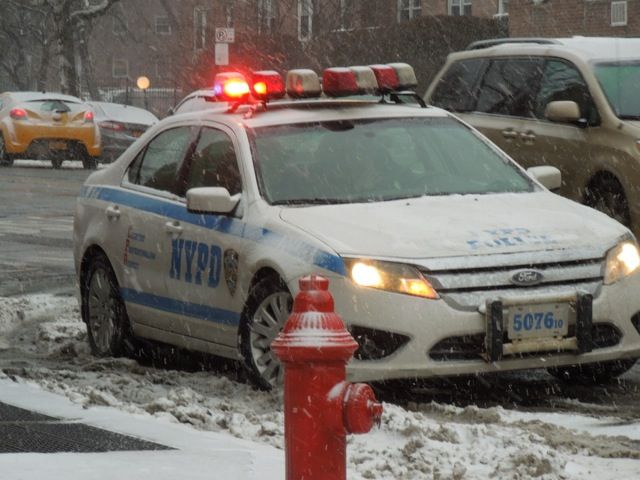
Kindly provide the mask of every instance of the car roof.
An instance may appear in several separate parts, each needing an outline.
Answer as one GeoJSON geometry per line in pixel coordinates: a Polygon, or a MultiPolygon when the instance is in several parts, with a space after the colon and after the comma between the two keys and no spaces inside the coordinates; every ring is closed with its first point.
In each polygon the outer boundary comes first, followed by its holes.
{"type": "Polygon", "coordinates": [[[51,100],[59,100],[78,103],[83,103],[81,99],[76,97],[59,93],[49,92],[5,92],[5,94],[11,97],[16,101],[21,102],[28,101],[51,100]]]}
{"type": "Polygon", "coordinates": [[[497,39],[478,42],[469,46],[472,50],[452,54],[458,57],[477,57],[499,55],[512,55],[520,53],[533,55],[538,54],[548,56],[556,54],[569,53],[577,56],[588,62],[594,61],[640,59],[640,38],[594,37],[587,37],[575,36],[568,38],[532,38],[528,42],[526,38],[508,39],[497,39]],[[486,44],[486,48],[481,47],[486,44]]]}
{"type": "Polygon", "coordinates": [[[137,107],[115,103],[105,102],[100,102],[88,101],[87,104],[92,107],[97,107],[101,109],[104,114],[108,117],[120,118],[125,116],[133,120],[142,122],[147,121],[151,123],[154,123],[158,121],[157,117],[152,113],[147,110],[137,107]]]}
{"type": "Polygon", "coordinates": [[[379,101],[344,99],[323,99],[309,100],[280,100],[268,104],[266,110],[259,109],[251,115],[250,107],[243,105],[234,113],[226,113],[229,107],[227,103],[220,102],[207,109],[176,115],[170,118],[179,121],[188,119],[198,120],[226,121],[235,123],[240,122],[251,129],[266,126],[285,125],[297,123],[308,123],[341,119],[347,119],[404,118],[416,116],[423,117],[446,117],[450,115],[443,110],[435,107],[421,108],[417,105],[398,104],[390,103],[381,105],[379,101]]]}

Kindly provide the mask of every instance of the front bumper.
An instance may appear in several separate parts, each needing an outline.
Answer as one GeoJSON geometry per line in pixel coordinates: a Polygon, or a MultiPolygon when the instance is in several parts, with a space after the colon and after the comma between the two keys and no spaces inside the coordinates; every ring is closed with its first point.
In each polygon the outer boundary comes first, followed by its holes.
{"type": "MultiPolygon", "coordinates": [[[[592,323],[595,328],[609,328],[616,333],[615,344],[603,347],[596,345],[591,351],[582,353],[576,350],[506,355],[495,361],[487,359],[486,350],[470,358],[461,359],[433,358],[430,354],[435,346],[444,340],[453,337],[480,338],[483,346],[487,330],[485,313],[456,309],[443,300],[428,300],[410,296],[357,287],[347,278],[333,279],[330,288],[335,300],[336,310],[350,328],[360,327],[393,333],[408,337],[408,341],[388,356],[373,360],[351,360],[347,370],[350,381],[370,381],[394,379],[427,378],[553,367],[640,357],[640,335],[630,319],[640,311],[640,275],[636,274],[615,284],[601,287],[592,300],[592,323]]],[[[568,285],[566,291],[567,295],[577,293],[568,285]]]]}

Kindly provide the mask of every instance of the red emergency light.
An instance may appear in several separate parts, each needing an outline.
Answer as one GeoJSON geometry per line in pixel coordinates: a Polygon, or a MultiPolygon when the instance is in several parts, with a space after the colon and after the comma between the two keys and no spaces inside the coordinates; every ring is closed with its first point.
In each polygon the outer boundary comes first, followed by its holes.
{"type": "Polygon", "coordinates": [[[327,96],[336,97],[340,97],[359,94],[361,90],[357,82],[354,72],[347,68],[332,67],[324,70],[322,80],[322,89],[327,96]]]}
{"type": "Polygon", "coordinates": [[[252,94],[256,99],[266,101],[274,99],[280,99],[284,97],[286,92],[284,82],[280,74],[275,71],[257,71],[252,73],[252,82],[251,80],[252,94]]]}
{"type": "Polygon", "coordinates": [[[399,80],[396,71],[391,66],[385,65],[371,65],[370,67],[373,71],[378,83],[378,88],[381,93],[387,93],[398,90],[399,85],[399,80]]]}
{"type": "Polygon", "coordinates": [[[226,72],[217,74],[214,81],[214,93],[217,99],[223,101],[240,101],[246,98],[251,94],[249,85],[243,75],[237,72],[226,72]]]}

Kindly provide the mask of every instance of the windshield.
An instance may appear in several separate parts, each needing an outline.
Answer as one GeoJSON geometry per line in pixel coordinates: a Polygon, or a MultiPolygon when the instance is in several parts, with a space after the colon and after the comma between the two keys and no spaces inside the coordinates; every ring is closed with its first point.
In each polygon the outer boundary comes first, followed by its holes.
{"type": "Polygon", "coordinates": [[[262,194],[271,204],[341,203],[381,201],[429,195],[477,194],[533,191],[533,184],[524,174],[467,128],[451,118],[403,118],[367,120],[323,122],[257,128],[253,132],[254,159],[262,194]]]}
{"type": "Polygon", "coordinates": [[[595,65],[594,72],[613,110],[618,117],[622,119],[635,120],[640,120],[640,97],[638,94],[638,85],[640,85],[640,60],[636,61],[620,63],[603,63],[595,65]]]}

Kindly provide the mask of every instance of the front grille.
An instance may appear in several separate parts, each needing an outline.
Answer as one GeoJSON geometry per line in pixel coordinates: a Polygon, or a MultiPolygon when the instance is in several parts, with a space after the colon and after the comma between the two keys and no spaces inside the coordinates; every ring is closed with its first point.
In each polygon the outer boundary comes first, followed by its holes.
{"type": "Polygon", "coordinates": [[[512,296],[533,295],[559,295],[580,290],[595,295],[602,282],[602,259],[587,259],[583,260],[548,263],[542,262],[516,263],[507,266],[476,268],[461,268],[442,270],[422,270],[423,274],[445,300],[454,307],[465,309],[475,309],[485,304],[486,300],[512,296]],[[512,277],[518,270],[531,269],[540,272],[544,277],[540,283],[532,286],[522,286],[514,284],[512,277]]]}
{"type": "MultiPolygon", "coordinates": [[[[429,357],[433,360],[440,361],[478,360],[482,358],[482,355],[485,351],[484,343],[485,339],[485,334],[479,334],[447,337],[436,344],[429,352],[429,357]]],[[[593,349],[597,349],[611,347],[620,343],[622,336],[621,332],[613,325],[609,323],[598,323],[593,325],[592,329],[593,349]]],[[[520,354],[511,357],[524,357],[539,356],[542,352],[536,352],[532,353],[520,354]]],[[[575,325],[570,325],[568,331],[568,336],[571,337],[575,335],[575,325]]],[[[503,338],[504,343],[510,342],[505,331],[503,338]]],[[[548,353],[558,353],[556,352],[545,352],[548,353]]]]}

